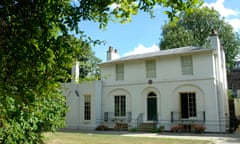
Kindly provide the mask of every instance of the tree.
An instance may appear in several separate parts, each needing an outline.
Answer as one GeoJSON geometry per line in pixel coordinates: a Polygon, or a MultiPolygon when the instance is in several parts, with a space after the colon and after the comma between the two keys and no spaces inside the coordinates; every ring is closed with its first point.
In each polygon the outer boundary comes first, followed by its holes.
{"type": "MultiPolygon", "coordinates": [[[[59,80],[68,76],[68,71],[74,59],[85,55],[83,47],[74,46],[71,42],[70,33],[74,32],[80,34],[80,39],[86,43],[96,43],[99,41],[93,41],[84,35],[84,31],[79,29],[79,21],[90,21],[99,22],[101,28],[106,26],[109,20],[117,20],[122,23],[129,22],[132,14],[137,14],[137,10],[142,10],[151,14],[155,5],[158,4],[173,8],[167,14],[173,17],[176,12],[184,10],[189,11],[201,4],[201,0],[137,0],[123,0],[119,1],[107,0],[76,0],[72,1],[68,0],[50,0],[46,1],[42,0],[1,0],[0,3],[0,99],[0,143],[24,144],[33,143],[42,143],[42,137],[41,133],[45,131],[54,131],[59,128],[64,126],[64,118],[66,110],[65,100],[61,93],[61,88],[59,80]]],[[[90,58],[85,61],[90,61],[90,58]]]]}
{"type": "Polygon", "coordinates": [[[178,26],[176,22],[177,21],[170,21],[170,22],[164,25],[162,29],[162,36],[163,36],[161,40],[160,45],[161,50],[169,49],[173,48],[177,48],[187,46],[192,45],[196,42],[195,41],[192,35],[191,31],[187,31],[183,26],[178,26]]]}
{"type": "MultiPolygon", "coordinates": [[[[91,46],[89,43],[84,41],[80,38],[78,38],[73,35],[68,35],[66,36],[62,36],[58,37],[60,38],[67,44],[66,48],[67,47],[70,49],[74,49],[73,53],[72,54],[74,58],[74,60],[79,62],[79,71],[80,77],[79,81],[81,82],[83,81],[94,80],[99,79],[100,75],[100,69],[98,65],[101,61],[100,59],[96,57],[94,52],[92,51],[91,46]]],[[[66,75],[59,78],[61,82],[71,81],[71,66],[67,66],[69,67],[65,67],[65,70],[68,72],[68,76],[66,76],[66,75]]]]}
{"type": "Polygon", "coordinates": [[[240,48],[240,43],[238,34],[234,32],[232,26],[225,21],[225,20],[221,18],[219,13],[216,10],[207,8],[206,7],[201,9],[195,9],[193,13],[184,12],[180,14],[179,19],[168,23],[163,26],[162,38],[160,44],[161,49],[165,49],[174,48],[192,45],[196,46],[209,47],[208,37],[210,34],[212,29],[218,31],[221,43],[224,47],[226,55],[226,60],[228,67],[234,63],[235,58],[238,53],[238,49],[240,48]]]}

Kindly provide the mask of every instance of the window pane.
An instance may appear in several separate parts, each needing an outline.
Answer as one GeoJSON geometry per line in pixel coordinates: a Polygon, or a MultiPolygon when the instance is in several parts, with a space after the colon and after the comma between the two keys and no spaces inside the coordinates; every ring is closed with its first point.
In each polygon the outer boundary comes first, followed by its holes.
{"type": "Polygon", "coordinates": [[[85,95],[84,98],[84,120],[91,120],[91,96],[89,95],[85,95]]]}
{"type": "Polygon", "coordinates": [[[120,112],[119,107],[119,96],[115,96],[115,116],[119,116],[119,110],[120,112]]]}
{"type": "Polygon", "coordinates": [[[116,80],[124,80],[124,64],[116,64],[116,80]]]}
{"type": "Polygon", "coordinates": [[[193,56],[182,56],[181,58],[182,70],[182,74],[185,75],[192,75],[193,73],[192,57],[193,56]]]}
{"type": "Polygon", "coordinates": [[[116,117],[121,116],[126,116],[126,96],[115,96],[114,102],[115,106],[114,107],[115,109],[114,110],[115,116],[118,116],[116,117]]]}
{"type": "Polygon", "coordinates": [[[195,93],[180,93],[181,99],[181,108],[182,118],[196,117],[197,116],[196,103],[196,97],[195,93]]]}
{"type": "Polygon", "coordinates": [[[156,61],[154,60],[147,60],[146,63],[146,70],[147,78],[155,78],[156,76],[156,61]]]}

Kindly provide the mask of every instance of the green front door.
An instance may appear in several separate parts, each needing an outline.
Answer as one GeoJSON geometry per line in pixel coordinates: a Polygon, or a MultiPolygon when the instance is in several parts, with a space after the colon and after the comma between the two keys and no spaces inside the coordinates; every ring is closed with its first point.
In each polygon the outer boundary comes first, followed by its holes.
{"type": "Polygon", "coordinates": [[[157,120],[157,99],[156,94],[151,92],[151,94],[150,92],[147,98],[147,120],[149,121],[153,121],[157,120]]]}

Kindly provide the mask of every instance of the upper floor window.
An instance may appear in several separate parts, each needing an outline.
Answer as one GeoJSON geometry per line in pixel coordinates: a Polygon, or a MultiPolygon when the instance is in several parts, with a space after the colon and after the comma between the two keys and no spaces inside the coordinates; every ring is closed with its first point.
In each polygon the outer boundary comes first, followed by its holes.
{"type": "Polygon", "coordinates": [[[149,78],[155,78],[156,76],[156,61],[154,60],[147,60],[146,63],[146,77],[149,78]]]}
{"type": "Polygon", "coordinates": [[[193,67],[192,60],[192,56],[182,56],[181,59],[182,75],[193,75],[193,67]]]}
{"type": "Polygon", "coordinates": [[[124,80],[124,64],[116,64],[116,80],[124,80]]]}

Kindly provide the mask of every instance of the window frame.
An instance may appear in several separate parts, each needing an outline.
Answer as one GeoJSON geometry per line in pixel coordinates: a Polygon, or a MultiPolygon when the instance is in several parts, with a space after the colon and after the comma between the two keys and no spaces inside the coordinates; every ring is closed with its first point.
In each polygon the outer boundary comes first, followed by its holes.
{"type": "Polygon", "coordinates": [[[156,78],[156,60],[152,59],[150,60],[146,60],[145,64],[146,62],[146,78],[156,78]]]}
{"type": "Polygon", "coordinates": [[[124,80],[124,64],[122,63],[118,63],[120,64],[116,64],[115,67],[116,79],[117,81],[122,80],[124,80]]]}
{"type": "Polygon", "coordinates": [[[181,107],[181,114],[182,114],[181,118],[191,119],[192,118],[196,118],[197,116],[197,104],[196,93],[194,92],[182,92],[180,93],[181,107]],[[187,113],[187,117],[185,117],[185,114],[183,117],[182,105],[183,103],[187,103],[187,106],[186,105],[183,107],[187,107],[187,113]],[[186,102],[182,102],[183,99],[186,100],[188,101],[186,102]],[[186,98],[182,98],[184,97],[188,97],[186,98]]]}
{"type": "Polygon", "coordinates": [[[84,95],[84,120],[91,120],[91,95],[84,95]]]}
{"type": "Polygon", "coordinates": [[[114,116],[117,117],[126,117],[126,95],[118,95],[114,96],[114,116]]]}
{"type": "Polygon", "coordinates": [[[193,60],[192,55],[187,55],[185,56],[181,56],[181,63],[182,75],[193,75],[193,60]]]}

